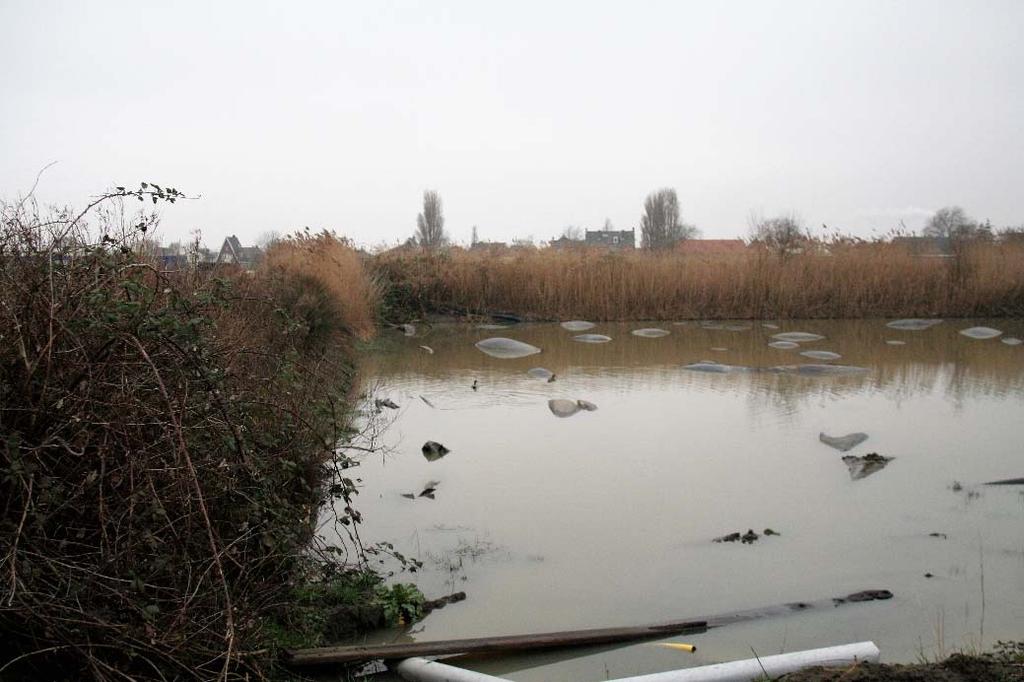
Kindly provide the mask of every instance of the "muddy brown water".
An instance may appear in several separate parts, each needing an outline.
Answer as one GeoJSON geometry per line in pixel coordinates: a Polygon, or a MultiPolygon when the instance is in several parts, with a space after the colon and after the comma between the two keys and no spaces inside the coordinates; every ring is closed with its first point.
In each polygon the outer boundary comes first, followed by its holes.
{"type": "Polygon", "coordinates": [[[597,680],[855,641],[874,640],[888,662],[908,662],[1024,636],[1024,486],[982,486],[983,482],[1024,476],[1024,348],[960,335],[958,330],[982,324],[1024,337],[1023,320],[950,320],[922,332],[888,329],[883,320],[780,322],[775,330],[754,322],[709,329],[697,323],[598,324],[592,331],[612,337],[607,344],[580,343],[556,324],[529,324],[498,331],[466,325],[421,326],[416,337],[389,335],[364,360],[361,377],[371,396],[366,410],[386,451],[361,457],[359,506],[365,518],[364,541],[387,540],[425,565],[412,577],[430,597],[464,590],[469,598],[434,613],[405,633],[378,633],[374,641],[439,639],[655,623],[881,588],[893,590],[894,599],[739,623],[665,641],[686,641],[699,647],[693,655],[651,644],[465,661],[466,666],[515,680],[597,680]],[[702,373],[682,369],[701,360],[757,368],[818,362],[799,355],[808,349],[840,353],[835,363],[868,370],[834,375],[763,372],[702,373]],[[473,344],[493,335],[511,338],[542,348],[541,354],[512,360],[488,357],[473,344]],[[874,453],[894,458],[886,467],[855,481],[841,456],[874,453]],[[812,332],[826,337],[791,350],[768,347],[772,335],[784,331],[812,332]],[[547,407],[549,399],[587,400],[599,408],[559,419],[547,407]],[[716,536],[769,527],[782,534],[748,544],[711,542],[716,536]],[[867,440],[845,454],[819,441],[820,431],[833,436],[865,431],[867,440]],[[425,440],[441,442],[452,452],[431,462],[420,451],[425,440]],[[630,330],[656,326],[672,332],[661,339],[633,336],[630,330]],[[373,415],[372,397],[389,398],[401,407],[373,415]],[[550,383],[527,373],[536,366],[556,373],[550,383]],[[403,498],[430,485],[435,497],[403,498]]]}

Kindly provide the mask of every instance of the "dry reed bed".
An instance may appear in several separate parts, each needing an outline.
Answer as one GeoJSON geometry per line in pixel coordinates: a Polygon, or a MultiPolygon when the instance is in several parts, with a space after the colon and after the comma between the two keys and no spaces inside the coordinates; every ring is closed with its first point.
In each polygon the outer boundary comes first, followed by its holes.
{"type": "Polygon", "coordinates": [[[951,317],[1024,315],[1024,249],[1016,245],[975,244],[963,247],[951,258],[921,257],[889,243],[837,246],[828,253],[780,255],[753,249],[747,254],[711,256],[585,251],[532,250],[497,257],[458,251],[434,254],[419,252],[387,253],[377,256],[373,265],[392,286],[391,300],[398,306],[427,311],[511,311],[532,317],[559,319],[579,317],[599,320],[725,318],[840,318],[938,316],[951,317]]]}

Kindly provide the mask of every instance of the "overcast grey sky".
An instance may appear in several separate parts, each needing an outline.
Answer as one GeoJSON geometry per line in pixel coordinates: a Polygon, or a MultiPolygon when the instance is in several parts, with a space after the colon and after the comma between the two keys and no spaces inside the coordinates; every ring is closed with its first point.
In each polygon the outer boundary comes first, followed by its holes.
{"type": "Polygon", "coordinates": [[[38,170],[53,160],[36,194],[45,202],[81,204],[106,187],[145,180],[172,185],[203,198],[163,210],[163,236],[174,240],[199,227],[210,244],[233,232],[249,242],[265,231],[327,226],[370,246],[411,236],[424,188],[440,191],[451,237],[467,242],[474,224],[482,239],[551,238],[569,224],[595,228],[609,217],[618,229],[636,226],[646,193],[664,186],[677,188],[684,217],[710,237],[745,236],[749,213],[797,212],[811,227],[825,223],[866,237],[904,221],[913,229],[940,205],[960,204],[973,216],[1001,225],[1024,223],[1024,1],[556,2],[200,2],[0,0],[0,195],[9,199],[30,188],[38,170]]]}

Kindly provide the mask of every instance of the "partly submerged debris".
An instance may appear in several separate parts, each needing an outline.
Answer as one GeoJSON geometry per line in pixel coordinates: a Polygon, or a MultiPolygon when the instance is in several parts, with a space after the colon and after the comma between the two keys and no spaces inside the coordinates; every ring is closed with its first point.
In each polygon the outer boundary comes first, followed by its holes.
{"type": "Polygon", "coordinates": [[[631,330],[631,334],[635,336],[647,338],[658,338],[666,336],[671,333],[667,330],[656,328],[642,328],[642,329],[631,330]]]}
{"type": "Polygon", "coordinates": [[[398,325],[398,328],[402,330],[405,336],[411,337],[416,335],[416,329],[415,325],[408,323],[398,325]]]}
{"type": "Polygon", "coordinates": [[[772,348],[784,350],[789,350],[799,348],[799,344],[791,341],[774,341],[767,344],[772,348]]]}
{"type": "Polygon", "coordinates": [[[422,615],[428,615],[431,611],[443,608],[447,605],[459,602],[466,599],[466,592],[459,591],[446,596],[441,597],[437,599],[424,601],[421,607],[422,615]]]}
{"type": "Polygon", "coordinates": [[[435,351],[430,347],[425,345],[421,345],[418,347],[422,349],[425,351],[429,354],[433,355],[435,351]]]}
{"type": "Polygon", "coordinates": [[[817,350],[809,350],[807,351],[802,351],[800,355],[814,359],[824,361],[830,361],[839,359],[843,356],[839,354],[831,351],[817,350]]]}
{"type": "Polygon", "coordinates": [[[706,360],[683,366],[684,370],[712,373],[724,373],[752,371],[748,367],[724,364],[706,360]]]}
{"type": "Polygon", "coordinates": [[[1010,346],[1016,346],[1020,345],[1024,342],[1020,338],[1014,337],[1005,337],[1001,339],[1002,344],[1003,343],[1010,346]]]}
{"type": "Polygon", "coordinates": [[[546,368],[540,367],[529,368],[527,372],[531,377],[550,382],[554,380],[555,374],[546,368]]]}
{"type": "MultiPolygon", "coordinates": [[[[761,536],[750,528],[746,533],[734,532],[729,534],[714,538],[712,542],[719,543],[741,542],[743,544],[751,544],[759,539],[761,536]]],[[[769,528],[763,530],[763,536],[780,536],[781,534],[769,528]]]]}
{"type": "Polygon", "coordinates": [[[795,331],[797,332],[783,332],[772,335],[772,338],[778,341],[788,341],[798,343],[804,343],[822,340],[826,338],[821,335],[812,333],[795,331]]]}
{"type": "Polygon", "coordinates": [[[851,480],[859,480],[871,475],[883,469],[894,458],[890,457],[882,456],[876,453],[869,453],[861,457],[849,455],[842,457],[843,462],[847,465],[850,472],[851,480]]]}
{"type": "Polygon", "coordinates": [[[1000,330],[988,327],[979,326],[960,330],[959,333],[973,339],[984,340],[999,337],[1004,333],[1000,330]]]}
{"type": "Polygon", "coordinates": [[[909,318],[891,321],[886,324],[888,328],[907,331],[919,331],[928,329],[942,322],[942,319],[929,319],[909,318]]]}
{"type": "Polygon", "coordinates": [[[503,359],[514,359],[540,353],[541,349],[527,343],[512,339],[503,337],[494,337],[478,341],[475,345],[479,350],[492,357],[503,359]]]}
{"type": "Polygon", "coordinates": [[[428,406],[436,409],[434,404],[424,396],[420,395],[419,398],[428,406]]]}
{"type": "Polygon", "coordinates": [[[819,441],[843,452],[848,451],[868,439],[868,434],[861,432],[856,432],[840,436],[829,436],[822,432],[819,435],[819,441]]]}
{"type": "Polygon", "coordinates": [[[581,331],[585,331],[594,328],[596,325],[592,322],[580,320],[563,321],[560,325],[565,330],[574,332],[581,331]]]}
{"type": "Polygon", "coordinates": [[[440,459],[451,452],[449,449],[440,443],[433,441],[426,441],[422,447],[422,451],[423,455],[427,460],[432,462],[440,459]]]}
{"type": "Polygon", "coordinates": [[[724,352],[728,351],[728,348],[724,347],[711,347],[710,350],[713,351],[720,352],[724,352]]]}
{"type": "Polygon", "coordinates": [[[895,346],[899,346],[906,345],[906,342],[901,340],[886,340],[885,343],[889,345],[895,346]]]}
{"type": "Polygon", "coordinates": [[[774,330],[779,329],[779,325],[773,323],[763,322],[762,321],[761,325],[763,328],[770,329],[774,330]]]}
{"type": "Polygon", "coordinates": [[[429,499],[435,499],[435,493],[437,488],[440,484],[440,481],[432,480],[424,484],[422,491],[418,495],[418,497],[425,497],[429,499]]]}
{"type": "Polygon", "coordinates": [[[570,417],[580,411],[580,407],[576,401],[565,399],[549,399],[548,404],[549,410],[556,416],[562,418],[570,417]]]}
{"type": "Polygon", "coordinates": [[[376,399],[374,402],[376,407],[378,411],[382,408],[395,409],[399,409],[399,405],[394,402],[388,398],[382,399],[376,399]]]}
{"type": "Polygon", "coordinates": [[[612,339],[608,336],[600,334],[583,334],[572,337],[575,341],[586,343],[594,343],[594,344],[610,342],[612,339]]]}
{"type": "Polygon", "coordinates": [[[478,324],[476,328],[482,330],[501,330],[510,328],[511,325],[506,325],[490,323],[486,323],[484,324],[478,324]]]}
{"type": "Polygon", "coordinates": [[[884,589],[876,589],[874,590],[866,590],[853,593],[841,598],[833,598],[833,602],[837,605],[849,602],[863,602],[877,600],[885,600],[890,599],[894,596],[891,591],[884,589]]]}
{"type": "Polygon", "coordinates": [[[987,482],[983,485],[1024,485],[1024,478],[1013,478],[1011,479],[1006,479],[994,481],[987,482]]]}
{"type": "Polygon", "coordinates": [[[549,410],[556,416],[562,418],[569,417],[580,411],[595,411],[599,408],[593,403],[585,400],[551,399],[548,403],[549,410]]]}
{"type": "Polygon", "coordinates": [[[478,390],[478,380],[474,379],[473,383],[471,387],[474,391],[478,390]]]}

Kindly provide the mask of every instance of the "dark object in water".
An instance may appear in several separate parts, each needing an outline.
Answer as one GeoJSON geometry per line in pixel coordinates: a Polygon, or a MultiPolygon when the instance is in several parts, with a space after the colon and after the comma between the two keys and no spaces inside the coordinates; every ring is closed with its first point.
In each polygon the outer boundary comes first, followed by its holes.
{"type": "Polygon", "coordinates": [[[935,576],[932,573],[928,572],[927,571],[924,575],[925,578],[931,578],[935,576]]]}
{"type": "Polygon", "coordinates": [[[747,529],[749,530],[741,537],[741,542],[744,544],[751,544],[757,540],[761,537],[751,529],[747,529]]]}
{"type": "Polygon", "coordinates": [[[460,591],[434,600],[426,600],[421,607],[424,616],[432,611],[443,608],[447,605],[465,600],[466,596],[465,592],[460,591]]]}
{"type": "Polygon", "coordinates": [[[399,409],[399,405],[394,402],[388,398],[382,399],[375,399],[375,405],[378,410],[383,407],[391,409],[399,409]]]}
{"type": "Polygon", "coordinates": [[[713,542],[719,543],[726,542],[735,542],[741,540],[741,535],[739,532],[736,532],[721,536],[713,539],[713,542]]]}
{"type": "Polygon", "coordinates": [[[435,461],[449,454],[450,450],[440,443],[433,441],[427,441],[422,447],[422,452],[425,458],[429,461],[435,461]]]}
{"type": "Polygon", "coordinates": [[[763,535],[768,536],[781,536],[781,533],[779,533],[770,528],[766,528],[763,532],[763,535]]]}
{"type": "Polygon", "coordinates": [[[864,602],[876,600],[885,600],[890,599],[894,596],[890,590],[880,589],[882,590],[867,590],[850,594],[843,598],[834,598],[833,602],[837,605],[848,602],[852,603],[859,602],[864,602]]]}
{"type": "Polygon", "coordinates": [[[844,456],[842,460],[848,467],[850,472],[851,480],[859,480],[871,475],[883,469],[894,458],[890,457],[882,456],[877,453],[869,453],[861,457],[848,455],[844,456]]]}
{"type": "Polygon", "coordinates": [[[1024,478],[1015,478],[1011,479],[1007,479],[995,481],[991,481],[984,484],[985,485],[1024,485],[1024,478]]]}
{"type": "Polygon", "coordinates": [[[471,389],[475,391],[478,390],[478,382],[475,378],[473,382],[471,389]]]}
{"type": "Polygon", "coordinates": [[[819,432],[819,441],[843,452],[848,451],[868,439],[868,434],[861,432],[856,432],[840,436],[829,436],[823,432],[819,432]]]}
{"type": "Polygon", "coordinates": [[[936,532],[931,532],[933,533],[929,533],[929,537],[939,538],[944,539],[948,539],[948,537],[946,533],[936,532]]]}
{"type": "Polygon", "coordinates": [[[403,493],[400,495],[404,498],[409,499],[415,499],[416,497],[417,496],[413,493],[403,493]]]}
{"type": "Polygon", "coordinates": [[[504,322],[516,324],[520,323],[523,321],[522,317],[513,313],[499,313],[490,313],[491,319],[500,322],[504,322]]]}

